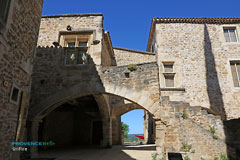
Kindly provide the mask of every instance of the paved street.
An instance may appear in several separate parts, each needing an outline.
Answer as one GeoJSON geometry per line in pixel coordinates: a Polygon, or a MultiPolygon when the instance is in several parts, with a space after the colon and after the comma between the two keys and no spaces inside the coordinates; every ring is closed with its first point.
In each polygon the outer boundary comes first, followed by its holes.
{"type": "Polygon", "coordinates": [[[50,160],[52,157],[52,160],[152,160],[152,154],[156,153],[155,149],[155,145],[148,145],[130,146],[124,145],[126,146],[117,145],[119,146],[113,146],[112,148],[108,149],[88,148],[73,148],[44,152],[40,153],[38,157],[39,158],[41,158],[41,160],[50,160]]]}

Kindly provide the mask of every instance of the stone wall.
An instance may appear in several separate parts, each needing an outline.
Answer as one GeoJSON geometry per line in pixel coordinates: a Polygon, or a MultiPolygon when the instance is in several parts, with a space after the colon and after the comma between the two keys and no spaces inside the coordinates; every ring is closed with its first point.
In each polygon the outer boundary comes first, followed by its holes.
{"type": "MultiPolygon", "coordinates": [[[[73,66],[64,66],[64,48],[51,48],[38,48],[36,53],[35,64],[33,70],[32,79],[32,93],[30,113],[35,113],[40,112],[41,109],[36,106],[42,103],[46,103],[51,96],[55,96],[59,95],[59,98],[68,91],[66,90],[73,90],[68,94],[72,94],[76,91],[81,92],[84,94],[89,94],[110,93],[112,94],[115,91],[119,92],[114,94],[117,96],[128,98],[132,96],[139,99],[144,92],[145,96],[150,96],[151,100],[143,99],[147,101],[145,106],[145,101],[141,100],[139,104],[144,103],[143,107],[151,106],[155,102],[159,103],[159,92],[158,81],[157,76],[158,72],[156,63],[139,64],[136,71],[130,72],[127,66],[115,67],[103,67],[97,68],[91,56],[89,59],[89,64],[85,65],[73,66]],[[121,86],[121,89],[128,88],[130,92],[123,92],[129,94],[124,97],[117,88],[121,86]],[[80,91],[76,87],[74,92],[73,89],[76,85],[83,86],[80,91]],[[137,95],[128,93],[134,91],[137,95]],[[112,89],[111,85],[116,85],[112,89]],[[63,89],[65,91],[62,93],[63,89]]],[[[59,103],[65,100],[61,99],[56,99],[52,97],[54,99],[49,100],[49,104],[55,101],[59,103]]],[[[66,95],[65,99],[66,98],[71,98],[70,95],[66,95]]],[[[133,101],[137,101],[137,100],[129,98],[133,101]]],[[[45,105],[40,107],[46,107],[45,105]]]]}
{"type": "MultiPolygon", "coordinates": [[[[182,96],[182,100],[189,103],[192,106],[202,106],[210,109],[221,115],[223,119],[229,119],[238,118],[240,115],[240,92],[239,88],[234,87],[230,65],[230,60],[240,60],[240,42],[225,42],[223,31],[223,27],[236,27],[236,31],[240,30],[240,24],[205,24],[177,23],[158,23],[156,26],[156,42],[157,46],[156,50],[158,57],[160,84],[161,88],[164,88],[163,62],[172,61],[174,62],[175,81],[175,88],[183,88],[186,92],[179,94],[178,98],[182,96]]],[[[238,31],[237,33],[239,38],[240,36],[238,31]]]]}
{"type": "Polygon", "coordinates": [[[99,84],[99,78],[97,74],[96,66],[90,56],[88,65],[68,66],[64,65],[64,55],[65,51],[64,48],[46,48],[38,48],[36,54],[34,62],[33,72],[32,76],[31,101],[30,111],[34,111],[35,104],[42,102],[48,97],[53,94],[65,88],[70,88],[77,84],[85,84],[86,88],[90,85],[94,85],[99,84]]]}
{"type": "Polygon", "coordinates": [[[93,31],[90,39],[88,45],[89,46],[88,53],[91,53],[91,55],[97,65],[101,64],[102,41],[103,35],[102,30],[103,32],[103,18],[102,14],[77,14],[75,15],[67,15],[47,16],[43,16],[41,22],[40,30],[39,33],[38,46],[52,46],[54,41],[55,42],[59,42],[61,46],[62,45],[64,45],[60,43],[60,32],[68,32],[67,27],[67,26],[71,26],[71,32],[75,32],[77,34],[81,35],[80,31],[81,32],[83,32],[89,30],[93,31]],[[98,43],[94,43],[95,40],[100,42],[98,43]]]}
{"type": "MultiPolygon", "coordinates": [[[[0,151],[0,159],[4,160],[8,160],[12,159],[16,160],[19,158],[16,154],[14,158],[12,153],[17,154],[17,152],[13,152],[12,149],[11,142],[15,142],[16,135],[18,116],[18,112],[20,105],[20,96],[18,103],[14,103],[10,101],[10,96],[12,87],[14,86],[20,90],[19,93],[23,92],[26,97],[30,97],[30,88],[31,80],[30,76],[32,68],[32,62],[35,50],[38,35],[41,13],[43,0],[36,0],[32,1],[26,0],[17,0],[15,1],[11,1],[7,22],[4,26],[0,28],[0,96],[0,140],[1,144],[0,151]]],[[[27,107],[22,117],[23,122],[19,124],[22,128],[20,136],[22,139],[23,135],[24,128],[27,112],[27,107]]],[[[24,98],[24,106],[28,107],[29,98],[24,98]]]]}
{"type": "Polygon", "coordinates": [[[158,117],[162,117],[160,121],[164,123],[165,129],[165,135],[160,134],[163,128],[163,127],[159,128],[159,121],[156,119],[156,132],[157,138],[156,142],[158,154],[162,151],[166,153],[181,153],[183,157],[187,156],[195,160],[202,158],[210,160],[216,157],[220,157],[221,154],[235,157],[235,154],[229,154],[228,152],[231,148],[225,144],[224,127],[222,121],[217,117],[213,115],[208,113],[204,110],[199,107],[193,107],[186,103],[180,102],[173,102],[169,101],[169,97],[163,95],[161,103],[162,105],[160,112],[157,113],[158,117]],[[210,127],[213,127],[215,129],[215,133],[210,131],[210,127]],[[161,144],[163,144],[162,147],[157,147],[161,144]],[[167,121],[163,121],[168,118],[170,119],[167,121]],[[158,149],[162,149],[159,152],[158,149]]]}
{"type": "Polygon", "coordinates": [[[139,51],[128,49],[116,47],[112,47],[114,48],[114,52],[117,65],[118,66],[133,64],[145,63],[152,62],[156,62],[156,59],[155,54],[151,53],[152,52],[147,52],[139,51]]]}

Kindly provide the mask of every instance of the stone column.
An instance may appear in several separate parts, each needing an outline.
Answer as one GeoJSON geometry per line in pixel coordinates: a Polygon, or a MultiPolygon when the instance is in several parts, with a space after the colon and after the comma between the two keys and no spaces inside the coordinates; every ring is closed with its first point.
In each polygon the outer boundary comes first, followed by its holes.
{"type": "Polygon", "coordinates": [[[164,147],[165,140],[166,128],[167,128],[165,124],[163,123],[162,122],[160,119],[156,119],[155,121],[156,129],[156,148],[157,154],[158,154],[160,158],[166,158],[166,155],[164,147]]]}
{"type": "MultiPolygon", "coordinates": [[[[39,124],[41,120],[33,120],[32,122],[31,120],[31,125],[28,132],[30,132],[30,136],[29,141],[32,142],[38,142],[38,136],[39,124]]],[[[30,147],[30,152],[31,158],[33,158],[37,156],[38,154],[38,147],[36,146],[30,146],[29,149],[30,147]]]]}
{"type": "Polygon", "coordinates": [[[121,116],[113,116],[112,119],[112,137],[113,143],[114,145],[118,145],[122,144],[121,135],[121,116]]]}
{"type": "Polygon", "coordinates": [[[144,111],[144,143],[149,144],[153,144],[155,140],[154,130],[155,128],[154,129],[154,124],[153,124],[154,122],[153,117],[148,111],[144,111]]]}
{"type": "Polygon", "coordinates": [[[101,145],[102,147],[107,148],[111,148],[112,144],[112,126],[111,128],[112,124],[112,121],[110,117],[106,118],[104,118],[103,121],[103,139],[101,145]]]}

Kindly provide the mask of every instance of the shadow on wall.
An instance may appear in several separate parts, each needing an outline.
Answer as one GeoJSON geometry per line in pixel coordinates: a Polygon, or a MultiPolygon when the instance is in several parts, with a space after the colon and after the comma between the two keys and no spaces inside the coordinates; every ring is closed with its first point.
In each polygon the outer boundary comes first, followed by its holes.
{"type": "Polygon", "coordinates": [[[226,113],[224,107],[223,99],[222,98],[222,94],[218,78],[218,74],[216,68],[215,60],[214,55],[212,51],[212,47],[210,38],[207,26],[208,25],[204,24],[204,51],[205,59],[206,75],[206,79],[207,89],[210,105],[210,109],[211,109],[217,112],[221,117],[224,121],[226,118],[226,113]]]}
{"type": "Polygon", "coordinates": [[[207,89],[210,105],[210,109],[213,110],[218,113],[221,117],[223,121],[224,126],[224,130],[226,138],[225,143],[226,141],[227,147],[227,153],[229,158],[232,159],[236,159],[237,146],[236,143],[232,145],[231,141],[232,141],[236,142],[239,138],[236,133],[240,133],[240,118],[236,124],[236,120],[225,120],[227,119],[226,112],[224,106],[222,94],[218,78],[218,74],[216,69],[215,58],[213,53],[212,48],[211,42],[208,29],[206,24],[204,24],[204,51],[205,59],[206,75],[206,79],[207,89]]]}

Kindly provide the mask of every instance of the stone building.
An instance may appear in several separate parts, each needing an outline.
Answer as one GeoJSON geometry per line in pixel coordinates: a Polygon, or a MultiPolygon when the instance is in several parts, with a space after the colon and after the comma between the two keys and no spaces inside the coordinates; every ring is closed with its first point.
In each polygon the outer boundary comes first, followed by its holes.
{"type": "MultiPolygon", "coordinates": [[[[109,147],[114,144],[121,144],[121,115],[131,110],[139,108],[145,109],[145,132],[145,142],[155,142],[159,158],[167,156],[177,152],[192,159],[212,159],[221,155],[227,155],[234,159],[239,153],[239,119],[240,113],[239,74],[240,46],[238,37],[240,18],[154,18],[152,21],[148,44],[146,52],[116,47],[112,46],[109,32],[103,29],[103,14],[76,14],[74,15],[66,15],[46,16],[42,17],[37,51],[33,69],[32,80],[31,100],[28,118],[32,125],[27,129],[31,141],[43,141],[54,140],[59,146],[70,145],[84,145],[97,144],[103,147],[109,147]]],[[[31,147],[31,155],[37,154],[37,148],[31,147]]]]}
{"type": "Polygon", "coordinates": [[[0,159],[3,160],[17,159],[19,152],[13,152],[11,143],[17,141],[23,141],[24,127],[27,117],[28,103],[30,95],[31,78],[30,77],[32,70],[32,63],[36,47],[40,22],[42,6],[42,0],[36,0],[32,1],[26,0],[1,0],[0,5],[0,159]]]}
{"type": "MultiPolygon", "coordinates": [[[[121,115],[134,109],[144,109],[145,142],[150,143],[155,141],[158,158],[166,158],[173,153],[180,153],[193,159],[212,159],[221,155],[226,155],[234,159],[239,156],[240,114],[240,78],[240,46],[239,42],[240,18],[153,18],[146,52],[116,47],[113,48],[109,32],[103,29],[103,14],[81,14],[46,16],[42,17],[40,29],[39,29],[42,1],[30,1],[18,0],[6,3],[0,18],[0,74],[1,82],[0,143],[0,159],[18,159],[19,155],[11,150],[11,141],[51,141],[56,142],[56,147],[75,145],[98,145],[102,147],[110,147],[115,144],[121,144],[121,115]],[[37,49],[34,48],[38,37],[37,49]]],[[[37,156],[39,150],[49,149],[37,146],[28,148],[32,157],[37,156]]]]}

